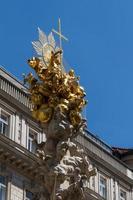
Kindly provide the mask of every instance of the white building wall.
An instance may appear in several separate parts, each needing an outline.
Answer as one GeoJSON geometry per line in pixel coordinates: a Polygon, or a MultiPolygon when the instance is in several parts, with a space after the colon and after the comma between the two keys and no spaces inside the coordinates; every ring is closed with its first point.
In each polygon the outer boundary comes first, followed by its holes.
{"type": "Polygon", "coordinates": [[[11,120],[10,129],[10,139],[15,140],[15,127],[16,121],[15,123],[16,118],[15,120],[15,116],[14,112],[11,116],[11,120]]]}
{"type": "Polygon", "coordinates": [[[22,133],[21,141],[21,145],[25,147],[26,149],[26,142],[27,136],[26,138],[27,131],[27,127],[25,126],[27,126],[26,122],[24,118],[22,118],[22,131],[21,135],[22,133]]]}
{"type": "Polygon", "coordinates": [[[28,148],[28,144],[29,132],[29,124],[27,122],[26,127],[26,148],[28,148]]]}
{"type": "Polygon", "coordinates": [[[8,191],[7,196],[8,196],[7,200],[25,200],[26,198],[26,190],[31,191],[29,192],[33,192],[31,190],[33,189],[31,185],[31,181],[29,180],[25,177],[14,171],[10,172],[12,173],[12,177],[10,181],[9,182],[7,190],[8,191]]]}
{"type": "Polygon", "coordinates": [[[17,114],[16,113],[15,120],[16,118],[15,123],[15,142],[20,143],[19,139],[18,135],[19,137],[19,115],[17,114]]]}
{"type": "Polygon", "coordinates": [[[11,187],[11,200],[23,200],[23,177],[18,174],[17,175],[14,171],[12,174],[11,187]]]}
{"type": "Polygon", "coordinates": [[[23,200],[24,199],[23,196],[23,189],[17,186],[12,184],[11,187],[11,200],[23,200]]]}
{"type": "Polygon", "coordinates": [[[114,181],[112,177],[110,180],[110,200],[114,200],[114,192],[115,194],[114,187],[114,181]]]}
{"type": "Polygon", "coordinates": [[[131,188],[130,195],[131,200],[133,200],[133,188],[131,188]]]}
{"type": "Polygon", "coordinates": [[[119,192],[118,183],[116,179],[115,182],[115,199],[118,200],[119,200],[119,192]]]}
{"type": "Polygon", "coordinates": [[[109,178],[107,178],[107,200],[111,200],[112,199],[111,188],[111,179],[109,178]]]}
{"type": "Polygon", "coordinates": [[[95,177],[95,192],[98,193],[99,193],[99,172],[97,170],[97,173],[95,177]]]}

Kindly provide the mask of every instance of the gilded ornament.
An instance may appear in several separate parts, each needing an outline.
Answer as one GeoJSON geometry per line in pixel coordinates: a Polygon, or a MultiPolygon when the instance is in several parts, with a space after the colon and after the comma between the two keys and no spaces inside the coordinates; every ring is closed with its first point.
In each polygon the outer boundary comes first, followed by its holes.
{"type": "MultiPolygon", "coordinates": [[[[29,90],[31,94],[31,101],[33,105],[33,109],[32,114],[37,120],[43,123],[46,123],[53,118],[52,117],[56,108],[59,107],[61,112],[67,115],[69,115],[69,119],[73,126],[77,126],[82,120],[82,117],[80,113],[87,102],[84,100],[85,94],[83,87],[80,86],[79,82],[79,78],[76,77],[73,68],[68,73],[63,70],[62,56],[63,52],[60,44],[60,48],[56,46],[55,40],[52,33],[49,34],[48,37],[38,28],[39,34],[39,41],[32,42],[33,46],[39,56],[28,60],[28,64],[34,69],[38,77],[38,80],[31,74],[28,75],[27,80],[30,86],[29,90]]],[[[62,37],[61,33],[59,32],[59,36],[62,37]]]]}
{"type": "Polygon", "coordinates": [[[51,118],[53,111],[53,109],[46,104],[42,104],[38,111],[38,120],[42,123],[47,123],[51,118]]]}
{"type": "Polygon", "coordinates": [[[80,124],[82,119],[82,118],[81,114],[77,111],[75,110],[71,110],[69,114],[70,120],[74,127],[75,126],[76,126],[80,124]]]}

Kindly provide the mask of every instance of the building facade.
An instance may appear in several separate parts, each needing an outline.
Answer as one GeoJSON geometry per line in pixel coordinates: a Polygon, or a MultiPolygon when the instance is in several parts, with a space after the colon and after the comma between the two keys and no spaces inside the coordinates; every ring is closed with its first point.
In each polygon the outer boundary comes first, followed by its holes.
{"type": "MultiPolygon", "coordinates": [[[[43,184],[42,175],[44,174],[42,166],[42,161],[36,154],[37,145],[45,140],[45,134],[39,125],[31,116],[30,112],[31,106],[26,89],[18,80],[1,67],[0,70],[0,200],[32,200],[38,190],[43,192],[43,184]]],[[[112,148],[86,130],[84,136],[77,136],[76,142],[82,147],[89,158],[90,162],[90,169],[96,167],[97,171],[97,175],[90,178],[86,192],[88,200],[133,200],[133,149],[128,149],[112,148]]]]}

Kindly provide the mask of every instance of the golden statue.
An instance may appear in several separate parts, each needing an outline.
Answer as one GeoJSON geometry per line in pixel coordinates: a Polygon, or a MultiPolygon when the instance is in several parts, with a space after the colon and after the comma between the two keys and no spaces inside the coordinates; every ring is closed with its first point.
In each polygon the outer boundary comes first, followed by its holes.
{"type": "Polygon", "coordinates": [[[34,77],[31,73],[26,77],[26,81],[27,81],[29,85],[29,89],[31,96],[31,102],[33,106],[32,115],[37,120],[42,123],[46,123],[52,119],[52,116],[56,107],[60,107],[60,112],[66,114],[73,126],[77,126],[81,122],[82,118],[81,112],[86,103],[85,99],[84,101],[85,93],[83,87],[80,86],[78,77],[76,77],[73,68],[68,73],[64,71],[62,60],[62,56],[63,52],[61,45],[61,38],[68,40],[61,34],[61,30],[59,28],[59,32],[53,30],[53,32],[59,35],[60,39],[60,47],[57,47],[52,32],[47,37],[42,30],[38,29],[39,33],[39,41],[32,42],[32,44],[37,53],[38,56],[30,59],[28,61],[29,66],[36,72],[37,78],[34,77]]]}

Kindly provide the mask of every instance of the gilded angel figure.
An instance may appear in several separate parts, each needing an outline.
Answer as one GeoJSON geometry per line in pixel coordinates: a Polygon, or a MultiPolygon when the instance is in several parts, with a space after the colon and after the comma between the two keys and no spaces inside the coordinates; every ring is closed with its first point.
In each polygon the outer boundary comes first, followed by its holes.
{"type": "Polygon", "coordinates": [[[52,33],[52,31],[48,36],[47,38],[46,34],[39,28],[38,27],[39,39],[38,41],[33,41],[32,43],[33,47],[35,50],[37,54],[39,59],[40,59],[41,63],[43,66],[43,67],[47,68],[50,62],[52,54],[56,53],[59,49],[56,45],[54,37],[52,33]]]}

